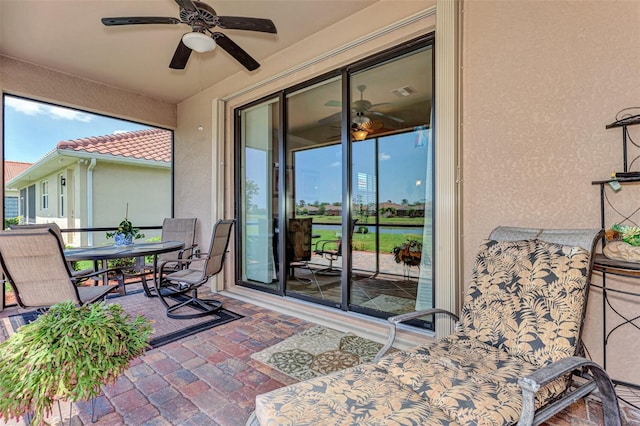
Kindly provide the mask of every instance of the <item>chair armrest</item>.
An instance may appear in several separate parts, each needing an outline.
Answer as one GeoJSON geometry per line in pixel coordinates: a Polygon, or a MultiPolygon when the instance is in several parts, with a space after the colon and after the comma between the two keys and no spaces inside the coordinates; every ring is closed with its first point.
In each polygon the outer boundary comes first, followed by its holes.
{"type": "Polygon", "coordinates": [[[182,259],[183,258],[183,254],[188,251],[191,251],[191,254],[186,258],[189,258],[193,256],[193,252],[198,246],[197,242],[196,244],[195,242],[194,244],[188,247],[185,247],[178,252],[178,259],[182,259]]]}
{"type": "Polygon", "coordinates": [[[184,267],[188,268],[190,264],[198,262],[206,261],[209,257],[209,253],[201,252],[198,257],[190,257],[183,259],[175,259],[164,261],[157,265],[158,271],[158,276],[163,277],[165,265],[169,263],[172,264],[178,264],[180,267],[180,269],[184,269],[184,267]]]}
{"type": "Polygon", "coordinates": [[[518,383],[522,390],[522,409],[520,418],[517,426],[536,424],[541,423],[552,416],[590,393],[597,388],[602,401],[603,413],[606,426],[620,426],[621,420],[618,402],[612,382],[606,372],[597,364],[585,358],[575,356],[559,360],[537,370],[528,376],[519,379],[518,383]],[[536,414],[535,405],[535,395],[539,389],[547,384],[579,369],[588,369],[591,373],[590,378],[587,382],[573,389],[568,389],[560,399],[542,408],[536,414]]]}
{"type": "Polygon", "coordinates": [[[96,276],[111,272],[121,273],[121,270],[128,267],[117,267],[113,268],[101,269],[81,275],[73,276],[73,275],[69,278],[76,284],[77,284],[90,278],[96,276]]]}
{"type": "Polygon", "coordinates": [[[388,338],[385,344],[376,355],[373,362],[377,362],[394,344],[396,335],[397,324],[427,315],[442,313],[452,317],[458,322],[458,316],[447,310],[436,308],[431,308],[425,310],[417,311],[390,317],[386,320],[390,323],[390,330],[388,338]]]}
{"type": "MultiPolygon", "coordinates": [[[[315,243],[315,251],[316,253],[325,251],[325,246],[328,244],[334,244],[339,245],[341,242],[340,238],[336,240],[320,240],[315,243]]],[[[334,251],[337,250],[337,246],[336,249],[333,249],[334,251]]]]}

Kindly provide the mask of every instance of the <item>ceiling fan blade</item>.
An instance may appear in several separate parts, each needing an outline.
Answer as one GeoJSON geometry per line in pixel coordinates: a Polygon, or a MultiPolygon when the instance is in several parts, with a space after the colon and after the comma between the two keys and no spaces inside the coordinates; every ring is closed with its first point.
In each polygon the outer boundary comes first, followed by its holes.
{"type": "Polygon", "coordinates": [[[183,43],[181,39],[175,51],[169,67],[173,69],[184,69],[186,65],[191,54],[192,50],[183,43]]]}
{"type": "Polygon", "coordinates": [[[399,123],[404,123],[405,120],[397,117],[386,114],[381,112],[375,111],[369,111],[366,113],[370,114],[388,118],[389,119],[395,121],[399,123]]]}
{"type": "Polygon", "coordinates": [[[323,125],[331,124],[333,123],[340,122],[341,120],[341,112],[337,112],[321,119],[318,122],[318,124],[323,125]]]}
{"type": "Polygon", "coordinates": [[[182,22],[179,19],[171,17],[109,17],[100,19],[105,26],[131,25],[144,24],[177,24],[182,22]]]}
{"type": "Polygon", "coordinates": [[[234,42],[223,34],[218,32],[216,32],[211,34],[217,44],[244,66],[244,67],[250,71],[252,71],[259,68],[260,64],[245,51],[239,46],[234,42]]]}
{"type": "Polygon", "coordinates": [[[325,103],[324,106],[333,107],[341,107],[341,101],[335,100],[330,100],[325,103]]]}
{"type": "Polygon", "coordinates": [[[190,0],[175,0],[181,9],[189,10],[190,11],[197,12],[197,9],[194,3],[190,0]]]}
{"type": "Polygon", "coordinates": [[[217,16],[216,19],[216,25],[224,29],[236,29],[272,33],[277,33],[277,30],[273,22],[269,19],[245,17],[217,16]]]}

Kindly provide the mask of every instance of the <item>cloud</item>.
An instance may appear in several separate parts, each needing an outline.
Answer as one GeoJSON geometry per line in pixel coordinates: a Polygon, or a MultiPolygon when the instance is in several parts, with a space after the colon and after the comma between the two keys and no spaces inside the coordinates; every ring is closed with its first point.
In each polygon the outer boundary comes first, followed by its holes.
{"type": "Polygon", "coordinates": [[[341,162],[339,161],[337,161],[333,163],[329,166],[332,167],[341,167],[341,162]]]}
{"type": "Polygon", "coordinates": [[[40,103],[23,99],[6,96],[5,99],[5,105],[15,110],[16,112],[31,116],[43,115],[56,120],[60,119],[72,121],[90,122],[94,118],[90,115],[76,110],[55,106],[40,103]]]}
{"type": "Polygon", "coordinates": [[[116,130],[112,132],[114,133],[112,134],[117,134],[128,133],[131,131],[125,130],[116,130]]]}
{"type": "Polygon", "coordinates": [[[380,153],[379,158],[380,161],[384,161],[392,159],[390,158],[392,157],[388,154],[384,153],[380,153]]]}
{"type": "Polygon", "coordinates": [[[30,116],[37,115],[41,109],[39,104],[38,104],[21,99],[7,96],[5,98],[5,105],[12,108],[16,111],[30,116]]]}

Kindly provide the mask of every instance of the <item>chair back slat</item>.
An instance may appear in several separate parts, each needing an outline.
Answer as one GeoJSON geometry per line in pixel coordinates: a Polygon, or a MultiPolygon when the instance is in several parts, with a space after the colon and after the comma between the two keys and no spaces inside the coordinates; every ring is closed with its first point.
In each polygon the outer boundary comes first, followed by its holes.
{"type": "Polygon", "coordinates": [[[49,306],[62,301],[71,300],[75,302],[80,301],[76,287],[70,280],[71,274],[64,257],[62,246],[57,236],[53,230],[45,229],[25,229],[21,230],[0,231],[0,260],[4,273],[12,286],[21,305],[38,307],[43,306],[49,306]]]}
{"type": "Polygon", "coordinates": [[[214,226],[211,239],[209,251],[209,258],[205,270],[205,276],[209,277],[218,273],[222,270],[227,249],[230,240],[231,232],[234,221],[232,220],[219,220],[214,226]]]}
{"type": "MultiPolygon", "coordinates": [[[[186,249],[193,246],[195,242],[197,218],[165,218],[163,222],[161,238],[164,241],[181,241],[186,249]]],[[[176,258],[176,252],[160,254],[158,257],[158,262],[174,259],[176,258]]],[[[182,257],[186,258],[191,254],[190,250],[185,250],[182,257]]]]}
{"type": "Polygon", "coordinates": [[[65,244],[61,229],[57,223],[52,222],[50,223],[27,224],[17,225],[11,225],[8,227],[12,230],[37,229],[51,229],[59,239],[64,248],[65,244]]]}

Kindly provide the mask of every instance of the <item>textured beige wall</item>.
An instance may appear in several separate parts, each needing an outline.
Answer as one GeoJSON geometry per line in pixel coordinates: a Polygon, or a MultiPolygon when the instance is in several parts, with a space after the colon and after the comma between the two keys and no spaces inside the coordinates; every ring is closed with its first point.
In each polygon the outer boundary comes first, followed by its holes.
{"type": "MultiPolygon", "coordinates": [[[[640,91],[640,1],[494,1],[476,0],[464,2],[463,33],[462,135],[463,139],[463,215],[464,279],[468,280],[479,241],[498,225],[537,227],[600,227],[599,190],[591,181],[606,179],[612,171],[622,171],[621,130],[604,130],[620,109],[639,105],[640,91]]],[[[585,331],[587,344],[597,361],[601,355],[601,299],[597,292],[592,292],[585,331]]],[[[640,188],[627,188],[615,197],[625,212],[640,206],[640,188]]],[[[636,366],[640,340],[637,334],[626,334],[628,342],[624,350],[636,366]]],[[[633,134],[640,142],[640,128],[634,128],[633,134]]]]}
{"type": "Polygon", "coordinates": [[[175,128],[177,123],[177,110],[175,105],[131,93],[105,85],[3,56],[0,56],[0,90],[13,94],[86,110],[166,128],[175,128]]]}

